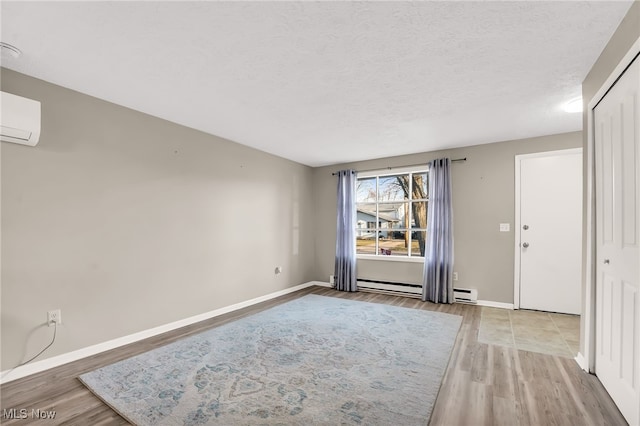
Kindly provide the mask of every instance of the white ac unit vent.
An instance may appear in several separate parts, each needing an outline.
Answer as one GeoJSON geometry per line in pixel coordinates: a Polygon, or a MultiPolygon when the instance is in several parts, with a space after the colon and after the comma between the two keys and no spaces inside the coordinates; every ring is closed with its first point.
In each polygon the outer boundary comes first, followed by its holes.
{"type": "Polygon", "coordinates": [[[457,303],[466,303],[477,304],[477,289],[459,288],[454,288],[454,301],[457,303]]]}
{"type": "Polygon", "coordinates": [[[4,142],[8,142],[32,146],[35,146],[39,140],[41,128],[41,106],[40,102],[5,92],[0,92],[0,140],[4,142]]]}

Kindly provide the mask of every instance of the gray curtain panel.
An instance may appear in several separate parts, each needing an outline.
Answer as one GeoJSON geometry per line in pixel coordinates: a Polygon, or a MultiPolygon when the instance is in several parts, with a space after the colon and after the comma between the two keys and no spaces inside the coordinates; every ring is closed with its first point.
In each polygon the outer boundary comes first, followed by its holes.
{"type": "Polygon", "coordinates": [[[453,217],[451,195],[450,158],[433,160],[429,165],[429,197],[426,246],[423,279],[423,287],[422,300],[437,303],[454,303],[452,278],[453,268],[453,217]]]}
{"type": "Polygon", "coordinates": [[[337,206],[337,230],[335,265],[334,276],[336,290],[357,292],[355,231],[356,225],[356,207],[355,192],[357,175],[355,171],[351,170],[344,170],[336,173],[338,177],[337,206]]]}

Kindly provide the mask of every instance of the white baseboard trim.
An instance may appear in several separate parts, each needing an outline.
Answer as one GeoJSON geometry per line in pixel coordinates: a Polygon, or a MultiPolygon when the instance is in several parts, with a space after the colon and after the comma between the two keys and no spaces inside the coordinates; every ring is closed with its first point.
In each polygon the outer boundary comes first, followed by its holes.
{"type": "Polygon", "coordinates": [[[514,304],[512,303],[497,302],[493,301],[482,300],[478,300],[476,305],[482,306],[499,308],[513,310],[514,308],[514,304]]]}
{"type": "Polygon", "coordinates": [[[584,357],[581,352],[578,352],[578,353],[574,359],[580,367],[583,370],[588,373],[589,371],[588,365],[585,358],[584,357]]]}
{"type": "Polygon", "coordinates": [[[12,369],[0,372],[0,384],[2,384],[84,358],[170,331],[231,312],[269,300],[315,285],[326,287],[331,287],[328,283],[317,281],[311,281],[299,285],[215,310],[139,332],[80,349],[12,369]]]}

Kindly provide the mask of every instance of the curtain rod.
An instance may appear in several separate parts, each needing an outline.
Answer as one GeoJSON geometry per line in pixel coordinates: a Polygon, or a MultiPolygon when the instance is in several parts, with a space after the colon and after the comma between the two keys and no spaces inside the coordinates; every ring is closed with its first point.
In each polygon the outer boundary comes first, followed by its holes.
{"type": "MultiPolygon", "coordinates": [[[[385,169],[388,170],[392,170],[395,168],[401,168],[412,167],[425,166],[425,162],[420,164],[416,164],[403,166],[392,167],[380,168],[365,170],[356,171],[361,173],[365,172],[381,170],[385,169]]],[[[455,159],[451,160],[452,164],[454,162],[466,162],[467,158],[465,157],[463,158],[455,159]]],[[[335,176],[337,173],[333,172],[331,176],[335,176]]]]}

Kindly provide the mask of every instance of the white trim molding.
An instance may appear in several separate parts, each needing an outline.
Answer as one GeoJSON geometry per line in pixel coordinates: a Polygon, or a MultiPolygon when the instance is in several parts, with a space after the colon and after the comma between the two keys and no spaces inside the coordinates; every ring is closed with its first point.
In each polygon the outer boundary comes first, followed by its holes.
{"type": "Polygon", "coordinates": [[[596,328],[595,319],[596,308],[595,263],[596,250],[595,231],[595,165],[594,148],[595,144],[594,135],[594,109],[628,66],[640,52],[640,38],[638,38],[631,47],[596,93],[589,101],[587,105],[587,129],[587,142],[586,159],[587,163],[586,220],[585,256],[584,283],[584,303],[583,307],[584,325],[581,346],[582,367],[586,372],[595,373],[595,363],[596,351],[595,332],[596,328]]]}
{"type": "Polygon", "coordinates": [[[297,291],[316,285],[326,287],[331,287],[328,283],[317,281],[311,281],[302,284],[255,298],[184,319],[104,342],[15,368],[0,372],[0,384],[2,384],[84,358],[91,356],[132,343],[199,322],[247,307],[297,291]]]}
{"type": "Polygon", "coordinates": [[[580,351],[574,358],[577,363],[579,366],[581,368],[586,371],[588,371],[588,367],[587,362],[585,358],[580,351]]]}
{"type": "Polygon", "coordinates": [[[412,256],[413,257],[405,256],[396,256],[392,255],[386,256],[380,255],[360,254],[356,254],[356,260],[375,261],[396,262],[419,263],[424,263],[424,257],[412,256]]]}
{"type": "Polygon", "coordinates": [[[499,302],[484,300],[478,300],[477,303],[478,306],[482,306],[498,308],[505,309],[514,310],[514,304],[510,303],[499,302]]]}

